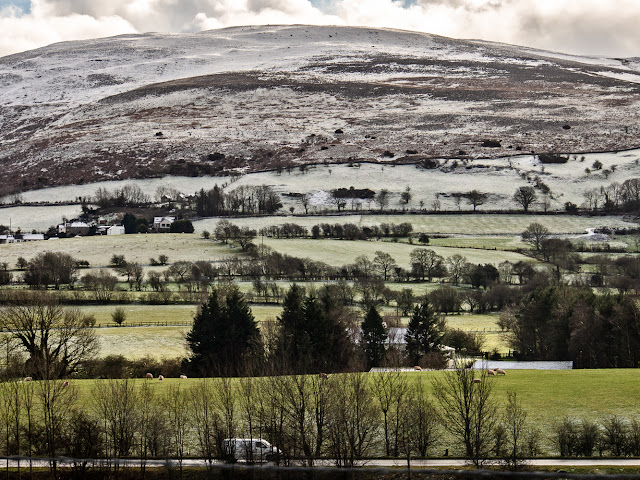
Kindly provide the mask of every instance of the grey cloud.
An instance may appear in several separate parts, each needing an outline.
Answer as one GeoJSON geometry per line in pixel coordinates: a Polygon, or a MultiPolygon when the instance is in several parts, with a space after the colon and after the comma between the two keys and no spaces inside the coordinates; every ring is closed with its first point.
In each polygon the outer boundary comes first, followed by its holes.
{"type": "Polygon", "coordinates": [[[640,35],[637,26],[640,22],[640,5],[635,9],[625,9],[623,14],[612,9],[609,13],[587,9],[579,14],[550,16],[537,13],[524,14],[519,21],[519,27],[522,37],[519,43],[531,44],[563,52],[599,55],[624,56],[640,56],[640,35]]]}
{"type": "Polygon", "coordinates": [[[482,3],[475,2],[470,0],[418,0],[417,5],[427,10],[434,7],[445,7],[465,11],[471,13],[479,13],[492,10],[499,10],[505,7],[513,1],[511,0],[487,0],[482,3]]]}
{"type": "Polygon", "coordinates": [[[395,28],[424,31],[457,38],[478,38],[573,53],[619,56],[640,56],[640,32],[640,0],[618,0],[614,2],[599,0],[417,0],[406,5],[398,0],[292,0],[32,0],[32,12],[19,18],[14,14],[0,12],[4,32],[0,30],[0,45],[3,54],[18,51],[18,45],[38,46],[63,39],[85,38],[91,34],[91,27],[69,28],[74,21],[96,26],[95,36],[132,30],[137,31],[180,32],[237,25],[275,23],[322,23],[395,28]],[[15,42],[16,32],[25,42],[15,42]]]}

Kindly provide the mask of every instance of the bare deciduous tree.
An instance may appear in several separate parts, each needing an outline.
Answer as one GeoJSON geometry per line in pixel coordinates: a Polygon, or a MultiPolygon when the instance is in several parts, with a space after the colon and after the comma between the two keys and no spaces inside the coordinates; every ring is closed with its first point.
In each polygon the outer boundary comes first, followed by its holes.
{"type": "Polygon", "coordinates": [[[10,331],[12,336],[17,339],[30,356],[27,362],[29,371],[35,375],[41,375],[45,378],[60,378],[74,372],[81,362],[92,356],[97,351],[97,341],[94,332],[85,321],[85,317],[78,309],[63,308],[55,297],[42,292],[22,292],[14,294],[8,307],[0,310],[0,328],[10,331]]]}
{"type": "Polygon", "coordinates": [[[529,225],[521,234],[522,240],[530,244],[534,247],[536,251],[539,251],[541,246],[542,241],[550,236],[550,231],[544,226],[536,222],[529,225]]]}
{"type": "Polygon", "coordinates": [[[529,207],[536,201],[537,197],[536,193],[533,187],[529,186],[523,186],[516,189],[513,197],[514,201],[521,205],[525,213],[528,212],[529,207]]]}
{"type": "Polygon", "coordinates": [[[492,397],[493,382],[485,368],[479,372],[459,366],[455,370],[446,372],[440,377],[436,377],[433,382],[434,394],[440,405],[440,410],[445,428],[455,437],[463,443],[466,457],[470,459],[476,467],[480,467],[486,460],[491,449],[491,441],[492,433],[497,421],[497,408],[492,397]]]}
{"type": "Polygon", "coordinates": [[[372,393],[370,389],[366,375],[360,372],[354,372],[330,378],[331,397],[327,414],[328,449],[331,456],[335,459],[338,466],[353,466],[361,459],[368,455],[374,448],[379,418],[372,393]]]}
{"type": "Polygon", "coordinates": [[[219,453],[219,447],[222,443],[226,432],[222,432],[221,426],[222,422],[221,416],[216,408],[215,393],[213,380],[207,378],[199,380],[189,391],[189,409],[192,414],[197,436],[198,455],[205,459],[207,463],[207,468],[212,468],[213,460],[219,453]]]}
{"type": "Polygon", "coordinates": [[[524,462],[523,458],[525,455],[525,441],[527,413],[523,407],[521,401],[515,392],[508,392],[507,397],[508,398],[502,423],[506,431],[507,451],[504,462],[508,469],[514,471],[520,469],[524,462]]]}
{"type": "Polygon", "coordinates": [[[387,456],[397,456],[399,448],[399,433],[401,417],[401,409],[409,388],[406,375],[397,370],[392,370],[378,373],[373,378],[373,394],[377,400],[383,419],[383,426],[385,445],[385,451],[387,456]]]}

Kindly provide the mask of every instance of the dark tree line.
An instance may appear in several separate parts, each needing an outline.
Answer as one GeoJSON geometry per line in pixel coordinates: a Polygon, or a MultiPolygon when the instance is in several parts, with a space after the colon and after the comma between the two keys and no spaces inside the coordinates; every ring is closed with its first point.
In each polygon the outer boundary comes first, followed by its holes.
{"type": "MultiPolygon", "coordinates": [[[[326,238],[350,240],[366,240],[372,238],[389,238],[393,237],[397,238],[406,237],[410,235],[413,229],[412,225],[408,222],[404,222],[399,224],[394,224],[382,223],[381,225],[367,226],[361,226],[351,223],[340,224],[340,223],[333,224],[325,223],[314,225],[310,230],[303,226],[293,223],[288,223],[273,226],[261,229],[259,233],[266,236],[278,238],[326,238]]],[[[428,243],[428,237],[426,237],[424,243],[428,243]]]]}
{"type": "Polygon", "coordinates": [[[269,186],[241,186],[227,193],[221,188],[216,185],[211,189],[207,191],[203,189],[195,193],[195,207],[196,213],[200,216],[214,216],[236,214],[272,214],[279,210],[282,206],[279,195],[269,186]]]}
{"type": "Polygon", "coordinates": [[[561,286],[540,287],[524,296],[517,307],[503,314],[503,318],[510,331],[510,345],[524,357],[541,360],[573,360],[576,368],[637,368],[640,364],[640,308],[635,297],[622,294],[596,294],[590,289],[561,286]]]}

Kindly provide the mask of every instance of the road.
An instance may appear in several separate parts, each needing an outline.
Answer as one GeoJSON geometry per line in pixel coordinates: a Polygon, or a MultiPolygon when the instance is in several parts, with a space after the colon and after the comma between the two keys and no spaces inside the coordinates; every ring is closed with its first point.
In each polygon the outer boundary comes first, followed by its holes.
{"type": "MultiPolygon", "coordinates": [[[[578,459],[566,459],[550,458],[548,459],[534,459],[525,461],[527,465],[535,467],[597,467],[608,466],[631,467],[640,467],[640,458],[600,458],[578,459]]],[[[411,467],[416,469],[445,468],[449,467],[454,468],[468,465],[468,461],[461,459],[430,459],[426,460],[418,459],[411,459],[411,467]]],[[[398,459],[373,459],[360,462],[359,466],[367,467],[386,468],[401,467],[406,469],[406,460],[398,459]]],[[[204,467],[208,463],[203,459],[186,459],[182,461],[183,467],[204,467]]],[[[140,468],[141,459],[120,459],[119,466],[140,468]]],[[[147,460],[145,464],[147,468],[157,468],[167,466],[168,460],[147,460]]],[[[35,468],[49,467],[49,461],[45,459],[34,459],[31,465],[35,468]]],[[[316,467],[332,467],[336,463],[332,460],[326,459],[313,462],[316,467]]],[[[18,467],[18,460],[13,457],[9,457],[9,467],[13,468],[18,467]]],[[[59,459],[58,466],[71,466],[72,462],[68,459],[59,459]]],[[[19,461],[20,467],[25,468],[29,466],[29,460],[22,457],[19,461]]],[[[7,457],[0,457],[0,469],[7,467],[7,457]]],[[[178,460],[170,460],[171,466],[178,467],[178,460]]],[[[221,462],[214,461],[214,465],[228,465],[221,462]]],[[[262,466],[274,466],[274,463],[266,463],[262,466]]]]}

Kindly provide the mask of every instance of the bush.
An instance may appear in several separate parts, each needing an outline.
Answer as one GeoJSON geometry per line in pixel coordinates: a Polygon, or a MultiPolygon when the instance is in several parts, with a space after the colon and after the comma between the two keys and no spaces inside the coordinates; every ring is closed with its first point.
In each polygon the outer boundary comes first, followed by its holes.
{"type": "Polygon", "coordinates": [[[113,322],[120,326],[121,325],[126,321],[126,313],[123,307],[117,307],[111,315],[113,322]]]}
{"type": "Polygon", "coordinates": [[[554,428],[554,441],[561,457],[574,456],[579,452],[579,438],[577,425],[570,417],[566,417],[558,423],[554,428]]]}
{"type": "Polygon", "coordinates": [[[180,219],[182,220],[177,220],[172,223],[170,227],[170,233],[194,233],[194,228],[191,221],[187,219],[180,219]]]}
{"type": "Polygon", "coordinates": [[[599,445],[600,439],[600,428],[593,420],[587,419],[583,419],[578,433],[578,454],[584,456],[592,456],[595,448],[599,445]]]}
{"type": "Polygon", "coordinates": [[[438,352],[430,352],[420,357],[418,364],[421,368],[439,370],[446,368],[447,364],[447,359],[442,353],[438,352]]]}
{"type": "Polygon", "coordinates": [[[458,351],[463,351],[469,353],[476,353],[481,352],[484,346],[486,339],[482,333],[476,332],[468,332],[458,329],[447,329],[442,343],[454,348],[458,351]]]}
{"type": "Polygon", "coordinates": [[[539,154],[538,158],[539,158],[540,162],[544,164],[562,164],[567,163],[569,159],[568,157],[564,157],[560,155],[548,153],[546,154],[539,154]]]}
{"type": "Polygon", "coordinates": [[[566,202],[564,205],[565,209],[566,212],[570,214],[577,214],[578,212],[578,206],[574,203],[570,202],[566,202]]]}

